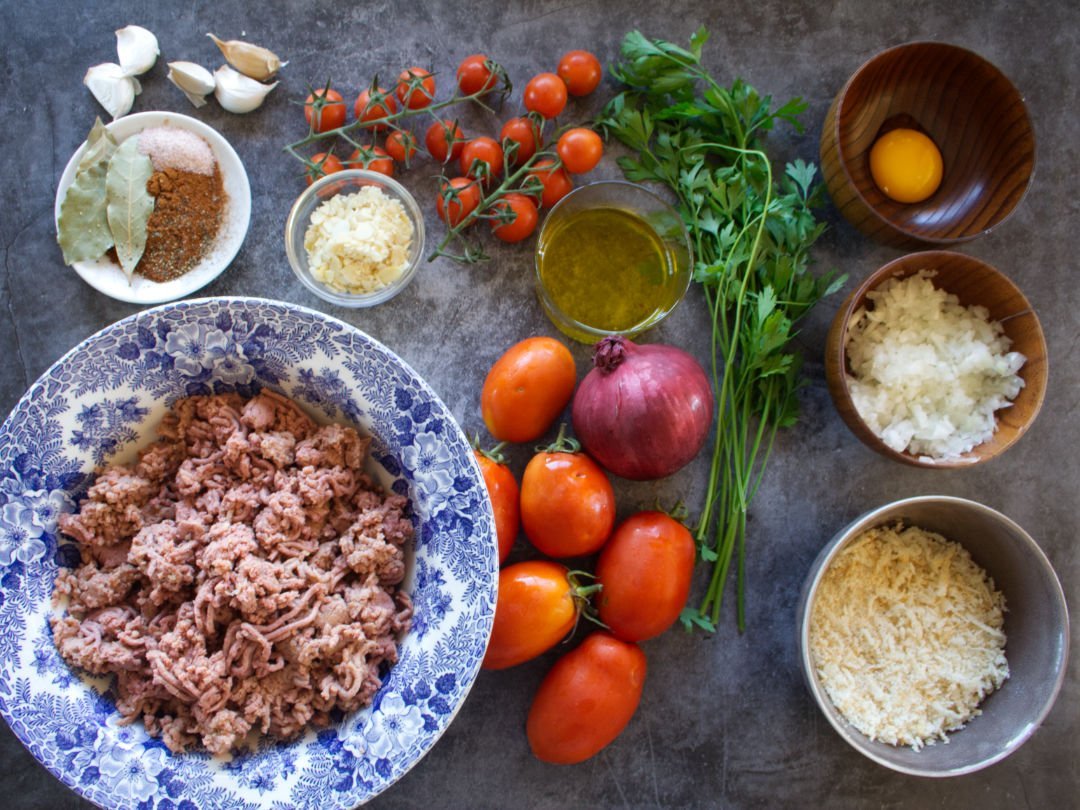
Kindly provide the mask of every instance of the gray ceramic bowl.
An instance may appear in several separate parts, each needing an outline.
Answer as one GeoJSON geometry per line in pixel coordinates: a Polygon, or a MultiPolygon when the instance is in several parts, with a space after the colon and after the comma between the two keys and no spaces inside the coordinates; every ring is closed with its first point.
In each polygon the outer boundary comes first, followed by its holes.
{"type": "Polygon", "coordinates": [[[1063,591],[1049,561],[1034,540],[1010,518],[976,502],[948,496],[925,496],[896,501],[864,514],[833,537],[816,558],[804,584],[798,607],[798,634],[801,664],[808,687],[829,722],[844,740],[873,761],[899,772],[926,777],[947,777],[973,772],[1003,759],[1026,741],[1050,711],[1064,680],[1069,642],[1069,619],[1063,591]],[[1005,596],[1006,653],[1011,677],[981,704],[982,713],[964,728],[949,735],[949,742],[930,745],[918,751],[873,741],[848,724],[829,699],[814,668],[809,642],[809,621],[822,575],[842,548],[868,528],[899,520],[937,533],[964,546],[977,564],[985,569],[1005,596]]]}

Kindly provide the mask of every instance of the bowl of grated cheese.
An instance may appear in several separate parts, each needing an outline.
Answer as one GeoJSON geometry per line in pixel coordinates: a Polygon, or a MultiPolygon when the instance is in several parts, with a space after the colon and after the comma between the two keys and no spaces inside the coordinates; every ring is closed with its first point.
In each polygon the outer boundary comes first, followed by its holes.
{"type": "Polygon", "coordinates": [[[860,516],[829,540],[813,563],[802,590],[797,615],[801,667],[810,692],[830,724],[847,743],[876,763],[903,773],[928,777],[956,776],[985,768],[1015,752],[1035,731],[1051,710],[1064,681],[1069,643],[1069,618],[1064,593],[1050,562],[1032,537],[1005,515],[973,501],[947,496],[921,496],[890,503],[860,516]]]}
{"type": "Polygon", "coordinates": [[[286,252],[293,271],[304,286],[324,300],[345,307],[368,307],[390,300],[405,288],[418,270],[424,248],[424,219],[418,204],[406,188],[388,176],[368,170],[350,169],[327,175],[309,186],[296,200],[287,219],[285,230],[286,252]]]}

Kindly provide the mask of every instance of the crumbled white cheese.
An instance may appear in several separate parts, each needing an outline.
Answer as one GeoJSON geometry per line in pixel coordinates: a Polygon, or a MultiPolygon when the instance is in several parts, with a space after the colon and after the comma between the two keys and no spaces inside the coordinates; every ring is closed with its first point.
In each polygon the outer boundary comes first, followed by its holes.
{"type": "Polygon", "coordinates": [[[947,742],[946,732],[956,730],[980,713],[979,703],[1009,677],[1003,629],[1004,597],[961,545],[917,527],[880,526],[864,532],[836,556],[818,584],[809,635],[814,664],[826,693],[848,722],[871,739],[895,745],[909,745],[916,750],[939,739],[947,742]]]}
{"type": "Polygon", "coordinates": [[[401,202],[373,186],[365,186],[355,193],[335,195],[322,203],[313,211],[304,240],[309,268],[313,278],[335,292],[356,294],[374,292],[387,286],[400,277],[408,265],[409,253],[414,235],[414,227],[401,202]]]}

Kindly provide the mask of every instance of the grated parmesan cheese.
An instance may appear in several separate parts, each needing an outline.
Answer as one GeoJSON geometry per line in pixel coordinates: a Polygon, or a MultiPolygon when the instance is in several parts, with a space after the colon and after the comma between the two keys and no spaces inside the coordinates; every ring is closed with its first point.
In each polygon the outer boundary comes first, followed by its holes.
{"type": "Polygon", "coordinates": [[[321,203],[313,212],[304,240],[310,271],[314,279],[337,293],[370,293],[386,287],[402,275],[409,262],[409,253],[414,235],[414,227],[401,202],[373,186],[365,186],[355,193],[336,195],[321,203]]]}
{"type": "Polygon", "coordinates": [[[947,741],[946,732],[957,730],[980,713],[979,703],[1009,677],[1003,628],[1004,597],[961,545],[918,528],[895,525],[868,529],[835,557],[819,583],[808,633],[813,661],[826,694],[849,723],[872,740],[919,749],[938,740],[947,741]]]}

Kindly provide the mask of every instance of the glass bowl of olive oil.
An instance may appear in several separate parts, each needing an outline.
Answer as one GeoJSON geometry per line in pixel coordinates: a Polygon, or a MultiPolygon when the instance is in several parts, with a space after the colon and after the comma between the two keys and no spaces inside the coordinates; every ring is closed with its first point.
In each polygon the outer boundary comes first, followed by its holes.
{"type": "Polygon", "coordinates": [[[677,211],[657,195],[637,184],[619,181],[604,181],[585,185],[571,192],[552,208],[541,228],[536,251],[537,294],[545,312],[558,329],[575,340],[591,343],[611,334],[633,337],[658,324],[680,303],[688,288],[692,272],[691,248],[687,231],[677,211]]]}

